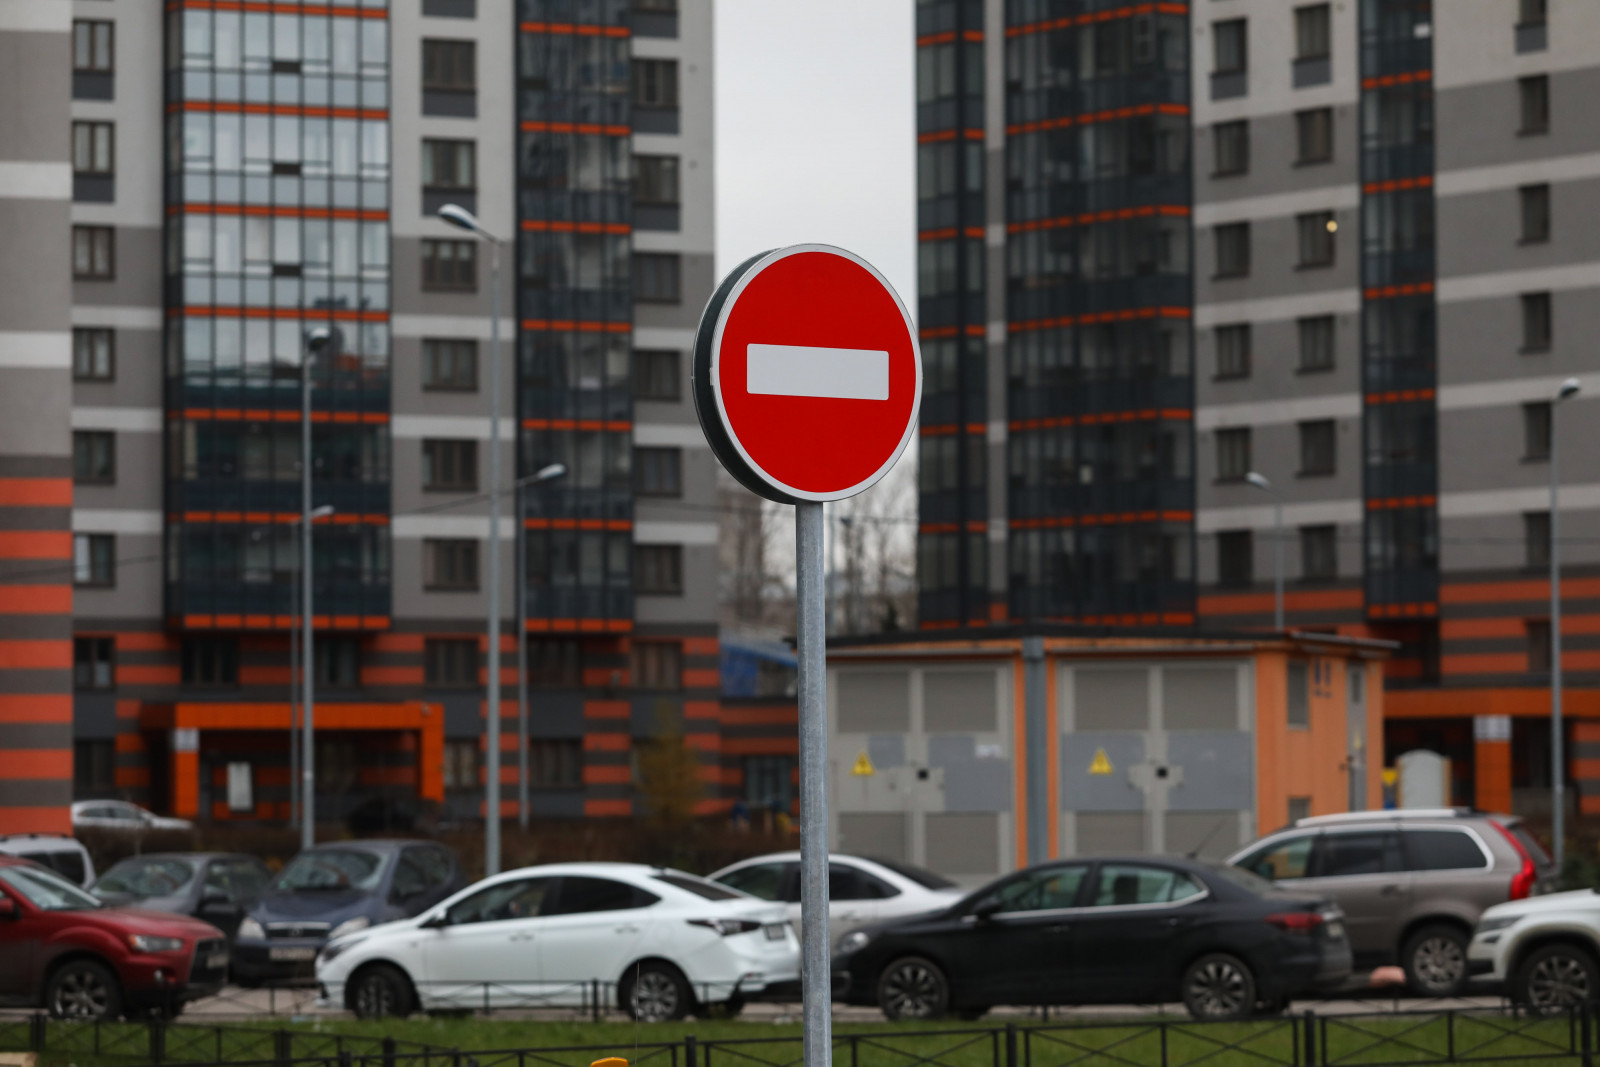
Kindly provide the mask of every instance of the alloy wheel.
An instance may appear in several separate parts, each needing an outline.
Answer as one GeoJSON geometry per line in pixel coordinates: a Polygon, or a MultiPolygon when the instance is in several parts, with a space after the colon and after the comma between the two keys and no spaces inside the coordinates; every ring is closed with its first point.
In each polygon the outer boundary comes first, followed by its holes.
{"type": "Polygon", "coordinates": [[[1214,959],[1205,962],[1192,973],[1189,984],[1189,1001],[1194,1004],[1200,1014],[1209,1017],[1226,1017],[1240,1014],[1250,1007],[1246,1002],[1249,984],[1247,978],[1238,965],[1228,960],[1214,959]]]}
{"type": "Polygon", "coordinates": [[[56,984],[52,999],[52,1013],[61,1018],[77,1018],[82,1019],[101,1018],[108,1014],[108,1008],[111,997],[110,991],[100,975],[88,968],[74,968],[61,975],[56,984]]]}
{"type": "Polygon", "coordinates": [[[941,977],[929,966],[919,961],[910,961],[899,965],[885,978],[882,991],[883,1009],[891,1018],[929,1018],[936,1013],[941,997],[941,977]]]}
{"type": "Polygon", "coordinates": [[[360,1018],[379,1018],[398,1014],[395,991],[391,983],[380,975],[372,975],[365,978],[357,987],[354,1006],[356,1015],[360,1018]]]}
{"type": "Polygon", "coordinates": [[[1527,983],[1528,1002],[1536,1007],[1547,1008],[1563,1007],[1588,1002],[1593,996],[1588,973],[1582,961],[1570,955],[1552,954],[1537,961],[1529,973],[1527,983]]]}
{"type": "Polygon", "coordinates": [[[672,976],[657,970],[648,970],[639,975],[632,988],[632,1003],[636,1020],[648,1022],[668,1021],[675,1018],[679,1009],[679,988],[672,976]]]}
{"type": "Polygon", "coordinates": [[[1466,962],[1462,946],[1452,938],[1440,936],[1427,938],[1416,947],[1413,956],[1413,970],[1425,987],[1434,990],[1454,990],[1460,982],[1465,970],[1466,962]]]}

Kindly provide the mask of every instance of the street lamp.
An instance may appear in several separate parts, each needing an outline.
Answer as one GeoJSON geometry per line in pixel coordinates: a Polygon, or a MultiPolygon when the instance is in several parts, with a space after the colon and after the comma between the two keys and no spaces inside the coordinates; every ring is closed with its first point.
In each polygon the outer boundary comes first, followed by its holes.
{"type": "MultiPolygon", "coordinates": [[[[291,658],[290,689],[291,717],[289,741],[290,753],[290,799],[289,822],[291,827],[297,825],[300,790],[299,768],[300,756],[298,744],[300,702],[295,697],[295,688],[299,673],[299,632],[300,606],[297,580],[291,586],[291,614],[294,621],[290,625],[290,652],[291,658]]],[[[336,509],[331,505],[324,505],[313,510],[309,515],[312,522],[333,515],[336,509]]],[[[302,516],[296,515],[290,521],[292,525],[302,523],[302,516]]]]}
{"type": "MultiPolygon", "coordinates": [[[[312,533],[313,518],[312,493],[311,362],[328,351],[338,349],[338,332],[330,326],[318,326],[306,332],[301,364],[301,601],[301,622],[303,629],[303,658],[307,665],[314,665],[312,533]]],[[[303,715],[301,775],[302,795],[301,818],[301,844],[303,849],[310,849],[315,843],[314,752],[314,667],[302,670],[303,715]]]]}
{"type": "Polygon", "coordinates": [[[488,701],[485,830],[485,877],[499,873],[500,867],[500,637],[500,434],[500,252],[503,241],[483,228],[475,214],[456,204],[447,204],[438,209],[437,216],[448,224],[471,233],[489,244],[491,252],[491,351],[487,369],[490,416],[490,434],[487,479],[491,487],[487,571],[487,693],[488,701]]]}
{"type": "Polygon", "coordinates": [[[1558,484],[1557,412],[1561,403],[1580,393],[1581,386],[1578,378],[1567,378],[1559,387],[1550,408],[1549,449],[1549,528],[1551,680],[1552,825],[1555,865],[1559,877],[1564,861],[1564,746],[1562,696],[1562,659],[1558,484]]]}
{"type": "Polygon", "coordinates": [[[517,614],[516,623],[519,742],[518,784],[519,828],[527,830],[530,816],[529,775],[530,723],[529,718],[526,624],[527,614],[526,588],[527,584],[525,519],[520,490],[526,486],[550,481],[567,474],[566,465],[552,462],[533,474],[517,479],[513,486],[517,493],[514,560],[516,577],[517,614]]]}
{"type": "Polygon", "coordinates": [[[1263,475],[1255,471],[1249,471],[1245,480],[1252,486],[1272,495],[1274,501],[1275,523],[1274,580],[1274,629],[1280,632],[1284,629],[1284,576],[1283,553],[1283,521],[1282,498],[1270,481],[1263,475]]]}

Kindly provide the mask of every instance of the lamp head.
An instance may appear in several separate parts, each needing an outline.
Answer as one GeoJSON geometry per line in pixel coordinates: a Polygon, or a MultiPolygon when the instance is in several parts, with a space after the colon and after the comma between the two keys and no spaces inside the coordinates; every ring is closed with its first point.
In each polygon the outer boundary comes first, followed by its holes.
{"type": "Polygon", "coordinates": [[[552,463],[540,469],[536,474],[534,480],[540,482],[552,480],[564,476],[567,472],[566,466],[561,463],[552,463]]]}
{"type": "Polygon", "coordinates": [[[311,355],[320,355],[331,346],[336,344],[337,332],[332,326],[317,326],[307,331],[305,337],[306,346],[311,355]]]}
{"type": "Polygon", "coordinates": [[[481,233],[481,227],[474,214],[459,205],[451,203],[440,207],[436,214],[442,220],[458,228],[475,233],[481,233]]]}
{"type": "Polygon", "coordinates": [[[336,513],[336,507],[332,505],[322,505],[312,510],[310,516],[313,521],[317,519],[331,516],[336,513]]]}
{"type": "Polygon", "coordinates": [[[1560,386],[1556,398],[1558,402],[1568,399],[1580,392],[1581,388],[1581,383],[1576,377],[1568,377],[1560,386]]]}
{"type": "Polygon", "coordinates": [[[1251,485],[1259,489],[1270,492],[1274,490],[1270,481],[1263,475],[1256,471],[1252,471],[1246,474],[1245,480],[1251,485]]]}

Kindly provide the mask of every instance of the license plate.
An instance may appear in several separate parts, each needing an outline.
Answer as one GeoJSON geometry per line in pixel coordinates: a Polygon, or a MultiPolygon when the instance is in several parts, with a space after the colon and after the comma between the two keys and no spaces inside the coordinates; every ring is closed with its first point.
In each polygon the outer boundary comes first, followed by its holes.
{"type": "Polygon", "coordinates": [[[316,953],[316,949],[311,947],[271,947],[269,951],[269,960],[276,961],[305,961],[314,960],[316,953]]]}
{"type": "Polygon", "coordinates": [[[207,970],[221,970],[227,967],[229,960],[227,953],[215,953],[206,957],[204,963],[207,970]]]}
{"type": "Polygon", "coordinates": [[[786,931],[786,924],[769,924],[764,927],[765,938],[769,941],[781,941],[785,939],[786,931]]]}
{"type": "Polygon", "coordinates": [[[1327,923],[1326,927],[1327,935],[1330,940],[1340,940],[1344,939],[1345,935],[1344,927],[1340,921],[1335,920],[1327,923]]]}

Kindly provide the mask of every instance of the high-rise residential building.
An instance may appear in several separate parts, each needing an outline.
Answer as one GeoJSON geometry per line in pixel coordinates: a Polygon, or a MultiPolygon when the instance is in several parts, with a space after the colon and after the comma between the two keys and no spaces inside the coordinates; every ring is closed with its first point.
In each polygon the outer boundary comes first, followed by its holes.
{"type": "Polygon", "coordinates": [[[1451,757],[1453,801],[1536,811],[1550,784],[1549,473],[1555,443],[1561,461],[1564,634],[1574,807],[1600,812],[1600,782],[1582,755],[1600,686],[1586,601],[1597,563],[1591,404],[1600,388],[1585,341],[1600,254],[1581,222],[1600,175],[1600,129],[1582,120],[1587,87],[1600,79],[1600,8],[1573,0],[1283,2],[1264,0],[1129,4],[1107,0],[923,0],[916,9],[922,326],[928,358],[920,544],[922,626],[1006,619],[1236,629],[1272,625],[1276,560],[1282,558],[1287,625],[1396,640],[1384,743],[1390,755],[1425,747],[1451,757]],[[938,344],[965,337],[965,400],[940,391],[938,344]],[[1560,382],[1572,375],[1585,391],[1554,407],[1560,382]]]}
{"type": "Polygon", "coordinates": [[[24,74],[0,86],[0,278],[0,830],[65,829],[69,800],[117,796],[200,819],[281,819],[289,814],[291,679],[298,655],[302,360],[309,351],[312,506],[333,509],[313,526],[316,790],[319,816],[335,820],[374,796],[422,796],[466,817],[482,812],[491,395],[501,397],[502,815],[514,815],[520,788],[516,633],[525,633],[532,710],[526,762],[535,816],[629,814],[638,800],[631,755],[641,738],[682,734],[701,763],[708,807],[742,779],[737,755],[722,753],[717,628],[717,484],[686,386],[693,327],[714,280],[711,0],[349,0],[343,3],[93,0],[0,2],[0,66],[24,74]],[[493,244],[438,219],[446,203],[475,212],[493,244]],[[566,475],[510,493],[507,486],[557,462],[566,475]],[[500,351],[494,348],[489,286],[499,263],[500,351]]]}

